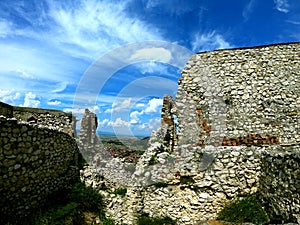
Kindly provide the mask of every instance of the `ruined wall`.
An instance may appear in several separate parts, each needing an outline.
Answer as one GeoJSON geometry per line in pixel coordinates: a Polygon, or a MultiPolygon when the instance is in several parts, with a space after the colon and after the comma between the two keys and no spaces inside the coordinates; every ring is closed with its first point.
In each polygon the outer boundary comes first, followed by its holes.
{"type": "Polygon", "coordinates": [[[299,193],[300,111],[300,43],[293,43],[249,48],[213,51],[193,55],[182,72],[175,101],[165,97],[162,118],[162,125],[155,137],[151,137],[151,146],[141,157],[131,173],[126,169],[127,165],[115,159],[99,168],[95,167],[87,174],[83,174],[83,179],[89,184],[97,188],[101,182],[113,182],[117,185],[127,187],[128,192],[124,198],[103,191],[107,203],[106,213],[120,223],[134,224],[138,212],[145,212],[152,216],[169,216],[182,224],[191,225],[207,219],[214,219],[225,203],[237,197],[254,193],[258,193],[273,222],[296,222],[300,215],[299,193]],[[178,121],[178,127],[174,126],[175,116],[178,121]],[[174,130],[178,131],[175,135],[171,135],[174,130]],[[164,187],[159,187],[155,184],[163,184],[164,187]]]}
{"type": "Polygon", "coordinates": [[[179,125],[179,142],[193,144],[212,144],[217,141],[217,145],[247,145],[251,141],[251,134],[263,136],[258,139],[266,139],[260,144],[283,144],[300,142],[300,116],[299,112],[300,108],[300,62],[299,57],[300,43],[291,44],[275,45],[261,47],[207,52],[196,54],[188,61],[180,79],[176,102],[179,125]]]}
{"type": "Polygon", "coordinates": [[[79,146],[80,151],[87,162],[90,162],[98,151],[98,138],[96,133],[97,125],[98,127],[98,122],[97,117],[95,113],[91,112],[87,109],[85,109],[85,112],[81,121],[81,126],[78,144],[79,146]]]}
{"type": "Polygon", "coordinates": [[[72,137],[76,137],[76,118],[71,114],[73,113],[66,113],[62,111],[58,110],[48,109],[33,108],[25,107],[21,107],[13,106],[13,113],[12,117],[16,118],[19,121],[24,121],[39,125],[41,127],[50,127],[56,130],[58,130],[66,133],[72,136],[72,137]]]}
{"type": "Polygon", "coordinates": [[[64,132],[60,131],[53,126],[49,127],[33,124],[29,122],[20,122],[14,118],[10,118],[0,115],[0,211],[0,223],[3,224],[9,220],[14,224],[23,220],[22,219],[31,214],[45,203],[48,197],[57,192],[71,187],[73,183],[79,180],[78,156],[79,152],[75,139],[64,132]]]}

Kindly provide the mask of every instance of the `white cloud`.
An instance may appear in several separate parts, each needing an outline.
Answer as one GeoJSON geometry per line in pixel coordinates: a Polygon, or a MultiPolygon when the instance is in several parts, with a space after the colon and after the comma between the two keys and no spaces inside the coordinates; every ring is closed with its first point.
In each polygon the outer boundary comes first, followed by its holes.
{"type": "Polygon", "coordinates": [[[154,118],[156,119],[151,119],[150,118],[149,123],[148,127],[149,125],[149,130],[151,131],[155,131],[159,128],[161,120],[160,118],[154,118]]]}
{"type": "Polygon", "coordinates": [[[154,98],[150,100],[149,101],[147,107],[145,110],[145,113],[158,113],[163,103],[163,99],[154,98]]]}
{"type": "Polygon", "coordinates": [[[103,119],[105,120],[100,121],[102,120],[98,120],[98,123],[99,127],[103,127],[107,126],[110,121],[107,119],[103,119]]]}
{"type": "Polygon", "coordinates": [[[64,46],[66,51],[73,51],[74,54],[83,55],[90,58],[97,56],[123,43],[135,42],[139,40],[150,40],[161,39],[159,32],[153,27],[138,19],[126,13],[126,9],[128,1],[121,1],[117,4],[113,2],[90,0],[83,1],[80,1],[76,4],[67,5],[64,1],[58,2],[49,2],[49,15],[58,26],[59,28],[59,32],[52,31],[52,39],[60,45],[64,46]],[[79,47],[79,49],[73,48],[73,46],[79,47]]]}
{"type": "Polygon", "coordinates": [[[150,61],[151,62],[143,63],[139,63],[135,65],[135,66],[139,72],[143,74],[150,73],[162,74],[165,75],[174,76],[173,72],[172,75],[168,70],[168,65],[159,63],[158,62],[150,61]]]}
{"type": "Polygon", "coordinates": [[[194,52],[205,51],[219,49],[225,49],[230,48],[232,47],[230,43],[226,41],[222,35],[218,34],[214,31],[206,34],[201,34],[197,33],[194,37],[192,43],[192,48],[194,52]]]}
{"type": "Polygon", "coordinates": [[[99,127],[109,127],[107,126],[116,127],[130,127],[130,123],[129,122],[122,119],[122,118],[119,117],[117,118],[113,121],[110,120],[105,118],[105,119],[101,121],[99,119],[98,122],[99,127]]]}
{"type": "Polygon", "coordinates": [[[288,13],[289,11],[289,5],[288,0],[274,0],[275,6],[275,8],[279,11],[284,13],[288,13]]]}
{"type": "Polygon", "coordinates": [[[142,103],[139,103],[135,106],[138,108],[142,108],[146,105],[142,103]]]}
{"type": "Polygon", "coordinates": [[[34,76],[33,75],[29,73],[24,70],[20,69],[16,69],[15,71],[11,71],[17,73],[22,78],[34,79],[34,76]]]}
{"type": "Polygon", "coordinates": [[[138,118],[144,114],[144,110],[140,111],[141,112],[137,111],[134,111],[130,113],[130,123],[132,124],[136,124],[140,122],[140,118],[138,118]]]}
{"type": "Polygon", "coordinates": [[[99,106],[98,105],[94,105],[92,106],[78,107],[70,108],[66,108],[62,110],[65,112],[73,112],[71,113],[76,114],[83,115],[85,113],[85,109],[90,109],[88,110],[96,114],[99,113],[101,113],[101,110],[99,106]]]}
{"type": "Polygon", "coordinates": [[[32,107],[37,108],[40,104],[41,103],[40,100],[38,100],[36,95],[31,92],[29,92],[25,94],[24,102],[23,105],[20,106],[27,107],[32,107]]]}
{"type": "Polygon", "coordinates": [[[67,87],[68,83],[66,82],[60,82],[55,85],[53,90],[51,91],[54,93],[58,93],[64,91],[67,87]]]}
{"type": "Polygon", "coordinates": [[[124,110],[128,110],[132,105],[132,98],[127,98],[123,99],[122,98],[115,100],[112,105],[112,109],[108,109],[103,113],[108,113],[119,112],[124,110]]]}
{"type": "Polygon", "coordinates": [[[138,50],[131,56],[130,60],[135,61],[143,61],[147,60],[156,61],[160,62],[167,63],[170,61],[172,56],[170,51],[164,48],[156,48],[152,47],[154,48],[146,48],[138,50]]]}
{"type": "Polygon", "coordinates": [[[47,104],[53,106],[61,105],[61,101],[56,100],[54,101],[48,101],[47,104]]]}
{"type": "Polygon", "coordinates": [[[12,33],[12,23],[8,21],[2,19],[1,21],[0,19],[0,37],[3,38],[4,38],[12,33]]]}
{"type": "Polygon", "coordinates": [[[6,102],[4,103],[15,105],[15,101],[19,99],[20,99],[21,95],[20,93],[15,91],[14,89],[8,90],[6,90],[0,89],[0,101],[2,102],[6,102]]]}

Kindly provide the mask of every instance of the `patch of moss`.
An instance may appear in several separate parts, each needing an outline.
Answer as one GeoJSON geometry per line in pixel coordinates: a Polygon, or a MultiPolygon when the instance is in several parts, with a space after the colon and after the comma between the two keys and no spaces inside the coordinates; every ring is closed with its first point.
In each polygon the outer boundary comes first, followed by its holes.
{"type": "Polygon", "coordinates": [[[159,188],[163,187],[167,187],[169,185],[167,183],[163,182],[157,182],[153,184],[155,187],[159,188]]]}
{"type": "Polygon", "coordinates": [[[171,218],[167,216],[165,217],[160,218],[156,217],[149,217],[149,214],[145,213],[142,213],[139,217],[137,221],[137,225],[175,225],[176,223],[176,221],[171,219],[171,218]]]}
{"type": "Polygon", "coordinates": [[[116,190],[112,192],[114,194],[122,196],[120,197],[125,197],[126,193],[127,193],[127,189],[125,188],[117,188],[116,190]]]}
{"type": "Polygon", "coordinates": [[[57,202],[54,202],[46,208],[41,210],[38,215],[31,219],[28,223],[23,223],[29,225],[54,225],[69,224],[78,225],[85,224],[84,212],[90,212],[98,216],[104,225],[114,225],[113,219],[106,218],[104,213],[102,196],[95,190],[93,188],[85,186],[83,183],[77,183],[70,191],[65,193],[65,195],[60,199],[55,198],[57,202]]]}
{"type": "Polygon", "coordinates": [[[244,198],[239,198],[235,200],[229,204],[225,205],[225,206],[222,211],[218,214],[218,220],[221,220],[229,222],[240,223],[248,222],[256,224],[264,224],[268,222],[269,220],[268,216],[264,210],[261,203],[255,194],[254,195],[250,195],[244,198]]]}

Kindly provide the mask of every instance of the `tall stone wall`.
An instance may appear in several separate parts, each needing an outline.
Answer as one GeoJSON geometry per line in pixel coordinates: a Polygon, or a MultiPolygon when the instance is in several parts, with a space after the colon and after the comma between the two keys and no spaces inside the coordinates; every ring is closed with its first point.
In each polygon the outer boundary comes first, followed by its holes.
{"type": "Polygon", "coordinates": [[[121,186],[127,186],[128,192],[124,198],[106,193],[105,198],[108,203],[106,213],[120,223],[135,224],[136,215],[141,212],[145,212],[152,216],[168,216],[177,220],[179,224],[196,224],[203,220],[214,219],[225,203],[233,199],[257,192],[273,222],[296,222],[300,217],[299,191],[300,113],[300,43],[291,43],[250,48],[213,51],[200,53],[193,55],[182,72],[175,101],[165,97],[162,118],[162,125],[156,136],[151,138],[151,146],[138,161],[132,174],[128,173],[122,162],[112,162],[113,167],[93,168],[87,174],[83,173],[83,179],[95,187],[107,180],[121,186]],[[113,176],[115,169],[119,175],[113,176]],[[176,119],[179,127],[174,126],[176,119]],[[155,185],[164,183],[162,187],[155,185]],[[170,135],[175,130],[176,134],[170,135]]]}
{"type": "MultiPolygon", "coordinates": [[[[0,212],[0,223],[5,225],[8,220],[13,224],[19,223],[22,224],[22,220],[33,213],[35,210],[44,205],[48,198],[55,193],[71,187],[79,178],[78,157],[79,151],[75,139],[68,134],[57,129],[53,126],[49,127],[37,125],[30,122],[20,122],[14,118],[10,118],[0,115],[0,212]]],[[[61,118],[66,119],[63,113],[61,118]]],[[[44,115],[50,117],[48,113],[44,115]]],[[[38,118],[41,119],[40,113],[38,118]]]]}
{"type": "Polygon", "coordinates": [[[291,44],[275,45],[252,48],[206,52],[193,55],[182,72],[182,77],[179,81],[179,88],[176,98],[176,102],[179,125],[179,142],[200,145],[207,144],[228,145],[247,145],[260,140],[261,144],[287,144],[300,142],[300,87],[300,62],[299,57],[300,43],[291,44]]]}

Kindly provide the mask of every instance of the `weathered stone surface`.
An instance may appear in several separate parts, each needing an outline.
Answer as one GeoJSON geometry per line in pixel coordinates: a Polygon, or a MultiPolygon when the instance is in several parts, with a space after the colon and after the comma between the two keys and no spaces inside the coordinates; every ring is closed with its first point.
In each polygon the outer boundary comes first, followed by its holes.
{"type": "Polygon", "coordinates": [[[97,117],[95,113],[91,112],[87,109],[85,109],[85,112],[81,121],[81,126],[79,138],[79,145],[80,151],[83,155],[85,159],[89,161],[93,159],[94,156],[97,151],[96,149],[98,149],[97,144],[98,146],[98,140],[97,136],[96,131],[98,124],[98,122],[97,117]]]}
{"type": "MultiPolygon", "coordinates": [[[[46,199],[52,194],[71,187],[74,182],[79,180],[78,156],[79,152],[75,139],[59,129],[43,127],[25,122],[17,122],[17,120],[0,116],[0,198],[0,223],[5,225],[8,220],[13,224],[21,221],[45,203],[46,199]]],[[[56,117],[48,116],[53,119],[52,123],[60,123],[62,120],[54,121],[56,117]]],[[[40,114],[39,118],[46,116],[40,114]]]]}

